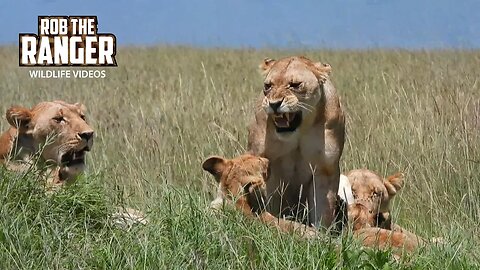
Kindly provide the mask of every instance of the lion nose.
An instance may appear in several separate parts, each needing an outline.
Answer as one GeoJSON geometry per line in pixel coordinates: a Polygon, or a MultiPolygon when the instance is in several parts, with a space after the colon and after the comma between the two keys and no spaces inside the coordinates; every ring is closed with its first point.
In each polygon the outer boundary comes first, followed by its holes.
{"type": "Polygon", "coordinates": [[[86,132],[82,132],[77,135],[81,136],[79,137],[87,141],[89,141],[93,136],[94,132],[92,131],[88,131],[86,132]]]}
{"type": "Polygon", "coordinates": [[[278,108],[282,105],[284,99],[282,99],[282,100],[274,102],[269,102],[269,105],[272,109],[274,113],[277,113],[278,108]]]}

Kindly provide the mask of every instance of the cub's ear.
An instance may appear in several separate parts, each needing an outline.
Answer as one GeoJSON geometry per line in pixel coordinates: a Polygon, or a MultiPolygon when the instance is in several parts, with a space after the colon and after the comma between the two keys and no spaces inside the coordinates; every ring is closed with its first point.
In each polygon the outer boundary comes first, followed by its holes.
{"type": "Polygon", "coordinates": [[[227,165],[227,161],[223,157],[217,156],[211,156],[204,161],[202,165],[202,168],[210,173],[214,176],[215,176],[216,180],[219,181],[221,176],[225,169],[227,165]]]}
{"type": "Polygon", "coordinates": [[[314,65],[316,69],[314,73],[315,73],[316,76],[323,84],[329,76],[332,70],[331,66],[329,64],[325,63],[317,62],[318,63],[314,63],[314,65]]]}
{"type": "Polygon", "coordinates": [[[266,75],[271,68],[274,64],[277,61],[273,60],[275,59],[265,58],[261,64],[259,65],[260,71],[262,75],[266,75]]]}
{"type": "Polygon", "coordinates": [[[393,175],[389,176],[384,180],[384,184],[386,188],[388,193],[392,196],[396,194],[403,186],[403,174],[399,172],[393,175]]]}
{"type": "Polygon", "coordinates": [[[86,106],[83,104],[78,102],[73,105],[75,106],[81,111],[79,112],[85,113],[87,110],[86,106]]]}
{"type": "Polygon", "coordinates": [[[326,73],[327,75],[331,73],[332,68],[330,67],[332,66],[327,63],[324,63],[318,62],[314,64],[315,66],[318,70],[319,71],[323,73],[326,73]]]}
{"type": "Polygon", "coordinates": [[[6,118],[10,125],[16,128],[24,128],[30,123],[32,116],[32,114],[30,110],[26,108],[18,106],[13,106],[6,111],[6,118]]]}

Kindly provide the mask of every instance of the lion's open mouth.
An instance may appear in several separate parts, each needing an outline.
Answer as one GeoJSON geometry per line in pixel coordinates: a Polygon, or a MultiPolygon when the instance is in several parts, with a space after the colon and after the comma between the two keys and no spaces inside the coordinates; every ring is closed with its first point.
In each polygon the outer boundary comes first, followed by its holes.
{"type": "Polygon", "coordinates": [[[81,150],[78,151],[72,150],[62,155],[61,160],[62,165],[67,167],[80,164],[84,164],[85,162],[85,152],[90,150],[87,146],[81,150]]]}
{"type": "Polygon", "coordinates": [[[302,113],[303,112],[299,111],[298,112],[288,113],[277,113],[272,115],[272,118],[274,123],[276,127],[276,131],[280,133],[283,132],[292,132],[296,130],[300,125],[302,121],[302,113]]]}

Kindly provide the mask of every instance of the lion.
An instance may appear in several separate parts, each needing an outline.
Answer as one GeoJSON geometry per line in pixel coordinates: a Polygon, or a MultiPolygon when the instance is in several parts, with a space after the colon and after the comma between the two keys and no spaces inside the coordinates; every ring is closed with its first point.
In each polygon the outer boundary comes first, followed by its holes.
{"type": "Polygon", "coordinates": [[[278,60],[266,59],[260,66],[264,79],[263,97],[258,102],[255,111],[255,120],[248,126],[248,153],[270,159],[271,172],[267,187],[267,196],[271,199],[268,207],[271,213],[281,216],[289,215],[299,220],[304,218],[303,213],[306,213],[306,222],[317,226],[330,227],[335,218],[336,198],[340,177],[339,160],[343,151],[345,136],[345,119],[337,92],[329,78],[331,71],[330,65],[312,61],[302,56],[294,56],[278,60]]]}
{"type": "Polygon", "coordinates": [[[357,169],[341,175],[340,184],[338,193],[340,197],[348,202],[348,219],[354,234],[355,238],[360,240],[364,246],[384,248],[390,247],[396,249],[397,255],[399,249],[409,252],[413,252],[424,240],[420,237],[391,222],[391,213],[390,204],[393,198],[403,186],[403,174],[397,173],[384,179],[375,172],[365,169],[357,169]]]}
{"type": "Polygon", "coordinates": [[[0,136],[0,163],[6,164],[8,168],[21,168],[23,163],[31,167],[33,155],[39,155],[39,164],[50,168],[50,176],[48,181],[54,186],[70,183],[85,169],[85,154],[93,147],[94,131],[87,122],[85,116],[86,107],[79,103],[71,104],[59,100],[50,102],[42,102],[30,109],[19,106],[13,106],[6,111],[6,118],[10,126],[8,130],[0,136]]]}
{"type": "Polygon", "coordinates": [[[386,229],[390,229],[404,231],[401,227],[395,224],[391,223],[390,208],[390,204],[393,198],[401,189],[403,185],[403,173],[397,173],[384,178],[372,171],[367,169],[355,169],[341,175],[338,195],[350,205],[355,204],[361,204],[372,213],[377,215],[375,227],[380,227],[386,229]]]}
{"type": "Polygon", "coordinates": [[[355,169],[357,170],[352,170],[340,176],[340,183],[338,193],[339,196],[350,204],[356,203],[358,204],[362,204],[371,211],[378,214],[390,212],[390,203],[392,199],[402,187],[403,183],[403,175],[399,173],[389,176],[385,179],[373,171],[366,169],[355,169]]]}
{"type": "Polygon", "coordinates": [[[297,222],[275,217],[267,211],[265,207],[266,193],[266,185],[265,181],[269,173],[269,161],[261,157],[245,154],[229,160],[219,156],[212,156],[206,159],[202,164],[202,168],[214,176],[219,185],[217,198],[211,204],[211,208],[218,209],[225,203],[233,203],[238,210],[248,217],[258,218],[262,222],[268,225],[276,228],[280,231],[288,233],[295,233],[299,234],[305,238],[316,238],[318,232],[316,229],[297,222]]]}
{"type": "MultiPolygon", "coordinates": [[[[319,232],[316,228],[307,226],[298,222],[283,219],[275,217],[266,210],[265,199],[266,201],[266,182],[269,172],[269,161],[261,157],[246,154],[229,160],[219,156],[212,156],[206,159],[202,165],[203,169],[213,175],[219,184],[217,198],[211,202],[210,207],[218,210],[225,203],[231,203],[246,216],[257,218],[262,222],[283,232],[295,232],[308,239],[314,239],[319,237],[319,232]]],[[[369,209],[362,203],[353,203],[348,206],[348,220],[353,230],[353,237],[367,247],[374,247],[383,249],[388,248],[394,248],[395,254],[399,254],[399,251],[404,250],[411,252],[415,250],[422,239],[404,233],[378,227],[379,222],[378,215],[369,209]]]]}

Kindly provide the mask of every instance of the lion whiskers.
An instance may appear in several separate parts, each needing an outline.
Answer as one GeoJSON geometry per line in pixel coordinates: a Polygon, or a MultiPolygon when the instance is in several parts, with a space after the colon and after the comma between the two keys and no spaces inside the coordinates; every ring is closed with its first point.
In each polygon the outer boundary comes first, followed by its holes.
{"type": "Polygon", "coordinates": [[[314,112],[312,111],[316,108],[315,107],[309,104],[302,102],[299,101],[297,104],[297,106],[298,106],[304,109],[309,112],[314,112]]]}
{"type": "Polygon", "coordinates": [[[61,150],[68,150],[74,148],[80,143],[76,140],[70,140],[72,141],[68,141],[62,144],[58,147],[61,150]]]}
{"type": "Polygon", "coordinates": [[[287,107],[291,110],[289,111],[296,111],[296,109],[294,108],[298,107],[305,110],[309,112],[312,112],[314,108],[314,107],[308,104],[301,102],[297,101],[299,102],[291,101],[293,102],[286,102],[285,105],[287,107]]]}
{"type": "Polygon", "coordinates": [[[297,106],[309,112],[312,112],[312,110],[308,108],[303,105],[299,104],[297,104],[297,106]]]}

